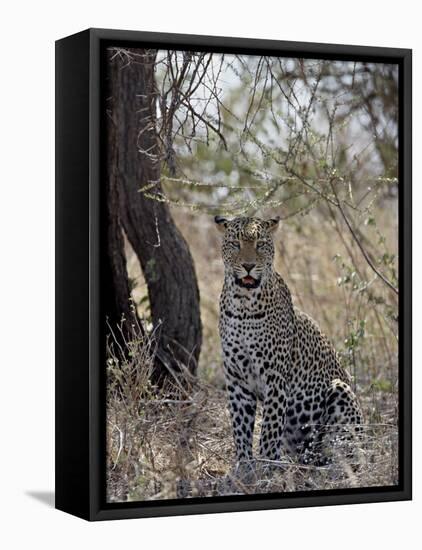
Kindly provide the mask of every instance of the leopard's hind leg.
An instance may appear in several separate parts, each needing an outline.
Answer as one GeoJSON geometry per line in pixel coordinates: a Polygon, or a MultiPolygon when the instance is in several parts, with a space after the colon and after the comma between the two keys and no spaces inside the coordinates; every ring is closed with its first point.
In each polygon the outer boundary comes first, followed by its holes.
{"type": "Polygon", "coordinates": [[[334,379],[325,392],[322,405],[323,409],[320,419],[315,423],[301,428],[309,432],[304,439],[300,451],[300,458],[303,463],[318,465],[325,465],[336,461],[335,455],[341,452],[351,463],[356,461],[356,449],[360,434],[362,430],[363,418],[361,408],[353,391],[349,385],[340,379],[334,379]]]}
{"type": "Polygon", "coordinates": [[[363,414],[358,401],[351,387],[345,382],[339,379],[334,379],[327,390],[325,397],[325,407],[321,425],[322,436],[326,453],[331,456],[334,461],[334,456],[339,452],[349,461],[356,462],[357,458],[357,450],[363,429],[363,414]]]}

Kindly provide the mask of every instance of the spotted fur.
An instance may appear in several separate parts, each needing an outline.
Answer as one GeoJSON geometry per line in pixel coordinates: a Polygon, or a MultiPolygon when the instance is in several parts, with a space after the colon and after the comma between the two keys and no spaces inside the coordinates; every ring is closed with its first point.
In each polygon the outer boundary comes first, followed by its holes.
{"type": "Polygon", "coordinates": [[[268,220],[240,217],[232,220],[216,217],[215,221],[223,234],[222,253],[225,269],[224,284],[220,300],[220,327],[225,375],[237,457],[239,461],[252,459],[252,442],[257,402],[262,401],[263,415],[260,439],[260,454],[263,458],[278,460],[282,451],[298,455],[308,462],[319,458],[322,438],[321,426],[358,425],[363,422],[360,406],[349,384],[349,376],[339,363],[336,352],[313,320],[293,306],[290,291],[280,275],[273,270],[274,251],[273,234],[279,223],[278,218],[268,220]]]}

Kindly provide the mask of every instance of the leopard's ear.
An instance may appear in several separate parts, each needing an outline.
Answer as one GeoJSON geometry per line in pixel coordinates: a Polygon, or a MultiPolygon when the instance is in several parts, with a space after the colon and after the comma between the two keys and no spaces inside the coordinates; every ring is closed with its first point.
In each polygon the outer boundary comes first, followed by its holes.
{"type": "Polygon", "coordinates": [[[279,226],[280,218],[280,216],[276,216],[268,220],[266,220],[267,229],[271,232],[275,232],[279,226]]]}
{"type": "Polygon", "coordinates": [[[215,216],[214,220],[217,225],[218,229],[220,232],[224,232],[226,230],[229,220],[228,220],[225,218],[219,216],[215,216]]]}

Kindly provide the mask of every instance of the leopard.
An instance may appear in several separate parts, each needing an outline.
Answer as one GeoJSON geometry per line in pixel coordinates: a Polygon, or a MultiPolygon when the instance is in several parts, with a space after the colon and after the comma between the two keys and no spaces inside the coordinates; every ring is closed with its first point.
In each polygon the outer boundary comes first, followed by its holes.
{"type": "Polygon", "coordinates": [[[225,381],[237,463],[253,460],[253,439],[258,403],[261,409],[261,427],[259,437],[259,456],[261,460],[279,461],[282,455],[298,458],[303,463],[324,464],[327,456],[325,451],[331,442],[326,439],[327,427],[332,427],[335,434],[341,430],[350,433],[350,427],[358,432],[364,421],[360,403],[351,385],[352,380],[347,370],[341,365],[338,353],[313,319],[293,305],[292,295],[284,279],[274,268],[275,247],[273,238],[280,223],[280,216],[267,219],[239,216],[232,219],[216,216],[215,223],[222,234],[221,253],[224,266],[224,280],[220,300],[219,326],[225,381]]]}

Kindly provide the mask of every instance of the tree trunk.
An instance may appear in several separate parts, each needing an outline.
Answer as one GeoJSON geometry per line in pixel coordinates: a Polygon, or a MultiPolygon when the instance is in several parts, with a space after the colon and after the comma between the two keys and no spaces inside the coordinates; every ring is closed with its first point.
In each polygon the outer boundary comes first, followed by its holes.
{"type": "MultiPolygon", "coordinates": [[[[113,127],[114,140],[110,147],[115,147],[113,158],[121,222],[134,251],[139,259],[147,283],[153,323],[159,337],[155,377],[160,378],[166,376],[168,366],[178,372],[181,363],[195,374],[200,350],[202,334],[199,306],[199,294],[193,262],[187,244],[175,225],[167,204],[146,197],[138,189],[152,182],[158,182],[154,188],[158,192],[162,192],[159,182],[160,176],[160,164],[155,122],[156,96],[154,76],[155,50],[125,50],[124,58],[111,51],[108,64],[110,113],[113,127]]],[[[116,300],[125,300],[126,289],[121,292],[117,289],[116,300]]],[[[120,280],[123,275],[115,270],[116,277],[120,280]]],[[[125,303],[120,303],[121,310],[125,312],[125,303]]],[[[111,193],[109,200],[115,199],[111,193]]]]}
{"type": "Polygon", "coordinates": [[[115,129],[109,120],[107,131],[108,152],[107,159],[107,251],[105,266],[105,273],[103,279],[105,283],[105,289],[107,320],[121,350],[125,350],[124,340],[130,338],[130,324],[131,318],[134,314],[133,308],[131,308],[129,283],[127,273],[123,236],[119,211],[120,207],[116,155],[116,140],[115,129]],[[121,334],[117,327],[121,329],[121,334]]]}

